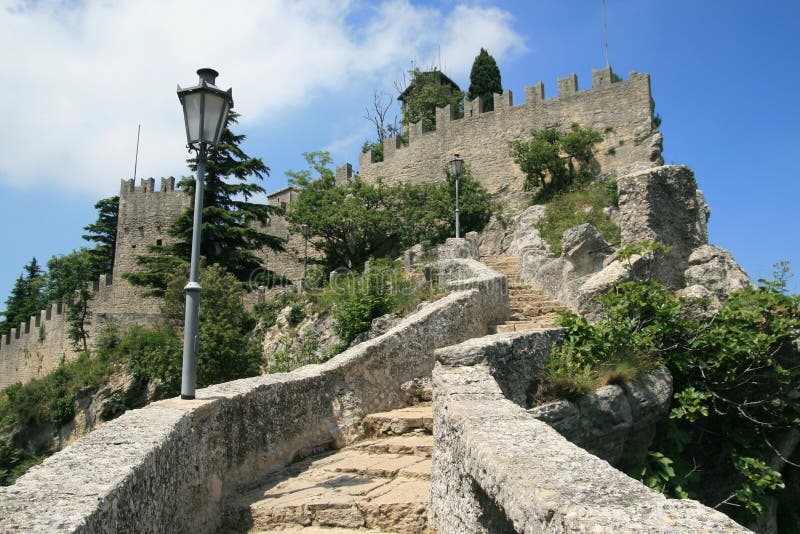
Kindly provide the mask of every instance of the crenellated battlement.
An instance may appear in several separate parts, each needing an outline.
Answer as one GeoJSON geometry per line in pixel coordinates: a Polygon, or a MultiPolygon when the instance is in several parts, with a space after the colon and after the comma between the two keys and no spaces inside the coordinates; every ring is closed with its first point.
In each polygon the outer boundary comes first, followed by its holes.
{"type": "Polygon", "coordinates": [[[611,67],[592,71],[592,87],[581,91],[576,73],[557,80],[557,96],[546,98],[544,82],[524,87],[524,102],[515,105],[511,90],[493,96],[494,111],[484,112],[481,97],[465,103],[463,117],[456,118],[455,109],[449,105],[436,110],[436,130],[425,131],[421,122],[406,127],[407,143],[402,143],[399,136],[383,139],[383,161],[377,161],[373,150],[359,155],[359,174],[368,181],[382,177],[388,182],[421,182],[439,179],[443,173],[444,166],[454,153],[459,153],[470,166],[473,175],[492,192],[521,188],[522,173],[509,157],[508,140],[529,138],[531,129],[541,129],[555,125],[565,130],[574,122],[603,132],[605,137],[598,150],[598,162],[604,171],[644,162],[656,163],[660,158],[661,138],[651,116],[653,107],[649,75],[631,71],[628,80],[615,81],[611,67]]]}
{"type": "Polygon", "coordinates": [[[155,188],[156,180],[153,178],[140,178],[138,187],[135,183],[135,179],[125,179],[121,180],[120,196],[126,196],[132,193],[168,193],[177,191],[175,185],[176,185],[175,178],[173,176],[160,178],[160,188],[157,192],[155,188]]]}

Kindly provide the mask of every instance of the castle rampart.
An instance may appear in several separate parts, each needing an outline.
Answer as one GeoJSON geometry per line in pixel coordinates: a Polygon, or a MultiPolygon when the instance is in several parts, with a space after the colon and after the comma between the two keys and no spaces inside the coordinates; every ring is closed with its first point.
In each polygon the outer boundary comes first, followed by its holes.
{"type": "MultiPolygon", "coordinates": [[[[74,344],[69,335],[68,309],[72,306],[72,301],[55,303],[23,322],[16,328],[12,328],[9,334],[0,336],[0,390],[18,382],[23,383],[36,378],[40,378],[55,369],[63,359],[67,361],[76,357],[78,353],[74,348],[74,344]]],[[[93,298],[88,302],[91,315],[89,326],[90,337],[94,336],[109,318],[108,311],[113,309],[113,286],[110,279],[104,274],[92,284],[93,298]]]]}
{"type": "Polygon", "coordinates": [[[601,172],[623,170],[635,164],[648,163],[655,165],[660,161],[662,138],[654,121],[649,75],[631,72],[628,80],[614,82],[610,67],[592,72],[592,88],[579,92],[577,75],[558,79],[558,96],[546,99],[543,82],[525,88],[525,103],[514,105],[512,91],[494,95],[494,111],[483,113],[480,98],[466,103],[463,118],[456,119],[454,110],[449,106],[436,110],[436,131],[423,131],[421,122],[408,127],[408,143],[405,147],[399,137],[383,139],[384,161],[376,163],[373,151],[360,154],[359,173],[364,180],[374,182],[380,176],[387,183],[405,182],[418,183],[443,179],[446,163],[457,153],[470,165],[472,175],[493,193],[522,189],[523,174],[509,155],[509,140],[530,139],[530,131],[556,125],[565,131],[573,122],[602,132],[604,138],[595,151],[601,172]]]}

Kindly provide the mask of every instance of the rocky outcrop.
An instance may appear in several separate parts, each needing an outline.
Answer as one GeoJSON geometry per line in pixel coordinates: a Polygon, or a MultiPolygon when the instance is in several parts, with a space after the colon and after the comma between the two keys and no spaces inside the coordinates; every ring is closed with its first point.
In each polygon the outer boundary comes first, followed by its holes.
{"type": "Polygon", "coordinates": [[[752,286],[751,280],[736,262],[728,251],[719,247],[710,245],[704,245],[695,249],[688,258],[689,267],[685,270],[684,275],[687,287],[694,286],[702,286],[718,300],[723,301],[733,292],[752,286]]]}
{"type": "Polygon", "coordinates": [[[655,277],[672,289],[679,289],[684,286],[683,273],[688,264],[688,258],[694,249],[708,243],[707,222],[710,213],[702,193],[699,189],[692,170],[684,166],[663,166],[621,177],[618,181],[621,238],[621,246],[635,245],[647,240],[670,246],[671,250],[658,258],[655,277]]]}
{"type": "Polygon", "coordinates": [[[624,453],[628,462],[634,460],[633,456],[645,453],[653,438],[656,422],[668,412],[672,396],[672,377],[665,368],[660,368],[630,384],[604,386],[593,393],[574,401],[564,400],[537,406],[528,411],[534,417],[547,423],[570,441],[614,465],[619,465],[624,453]]]}

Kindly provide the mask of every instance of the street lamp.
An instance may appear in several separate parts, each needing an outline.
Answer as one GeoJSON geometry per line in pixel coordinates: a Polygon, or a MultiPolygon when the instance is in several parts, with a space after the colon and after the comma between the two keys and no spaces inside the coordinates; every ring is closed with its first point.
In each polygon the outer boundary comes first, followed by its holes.
{"type": "Polygon", "coordinates": [[[460,219],[459,196],[459,182],[462,171],[464,161],[461,159],[459,154],[454,154],[454,159],[450,161],[451,171],[455,178],[456,193],[455,224],[456,238],[460,238],[460,219]]]}
{"type": "Polygon", "coordinates": [[[194,399],[196,383],[196,364],[199,347],[198,325],[201,287],[198,281],[205,170],[207,147],[218,145],[228,114],[233,105],[231,89],[224,91],[214,85],[218,72],[209,68],[202,68],[197,71],[199,78],[198,85],[186,88],[178,87],[177,93],[183,108],[188,148],[196,151],[196,175],[190,272],[189,281],[185,287],[186,297],[181,392],[181,399],[194,399]]]}
{"type": "Polygon", "coordinates": [[[307,260],[308,256],[307,254],[308,238],[310,226],[308,222],[302,223],[301,227],[305,242],[304,243],[304,272],[302,281],[301,286],[301,290],[306,291],[307,270],[307,260]]]}

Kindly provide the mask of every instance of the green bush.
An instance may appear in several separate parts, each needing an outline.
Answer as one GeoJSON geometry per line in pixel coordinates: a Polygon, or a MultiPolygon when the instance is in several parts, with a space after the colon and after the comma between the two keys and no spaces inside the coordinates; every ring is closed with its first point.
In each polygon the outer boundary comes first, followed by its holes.
{"type": "Polygon", "coordinates": [[[405,314],[423,300],[436,292],[436,287],[427,283],[417,284],[401,269],[395,267],[390,261],[377,259],[371,262],[369,271],[362,275],[355,273],[339,280],[333,290],[334,295],[333,302],[334,331],[344,343],[350,343],[360,334],[369,330],[373,319],[388,313],[405,314]]]}
{"type": "Polygon", "coordinates": [[[618,226],[605,212],[603,208],[616,205],[618,200],[615,181],[606,181],[591,184],[580,189],[556,195],[547,202],[545,216],[535,225],[541,236],[548,244],[552,252],[557,255],[561,254],[561,245],[563,234],[566,230],[587,223],[591,223],[610,244],[620,243],[620,231],[618,226]]]}
{"type": "Polygon", "coordinates": [[[569,189],[574,183],[587,182],[591,177],[590,167],[593,160],[593,149],[603,138],[602,134],[590,128],[584,128],[573,122],[569,131],[563,134],[555,127],[531,131],[532,139],[528,141],[514,140],[509,142],[510,155],[525,174],[525,190],[538,189],[538,200],[545,200],[560,192],[569,189]]]}
{"type": "Polygon", "coordinates": [[[117,351],[129,361],[129,368],[135,377],[146,381],[159,380],[164,385],[163,397],[170,397],[176,395],[180,392],[182,365],[182,342],[175,331],[167,327],[147,327],[136,325],[127,330],[120,340],[117,351]]]}
{"type": "MultiPolygon", "coordinates": [[[[671,496],[694,498],[721,509],[739,521],[751,521],[762,512],[765,497],[780,494],[785,485],[780,467],[783,463],[774,451],[797,427],[800,420],[800,356],[796,342],[800,333],[800,296],[785,294],[785,277],[775,282],[761,282],[759,287],[735,292],[711,320],[692,319],[685,306],[691,304],[674,296],[656,282],[623,282],[601,298],[608,314],[594,326],[571,313],[563,314],[559,322],[566,328],[566,339],[550,369],[557,382],[567,378],[570,371],[577,379],[569,385],[577,395],[586,378],[598,384],[607,367],[621,363],[634,367],[632,377],[659,364],[667,365],[673,376],[675,392],[669,417],[660,424],[646,463],[632,471],[650,486],[671,496]]],[[[779,510],[779,517],[788,517],[788,507],[779,510]]]]}

